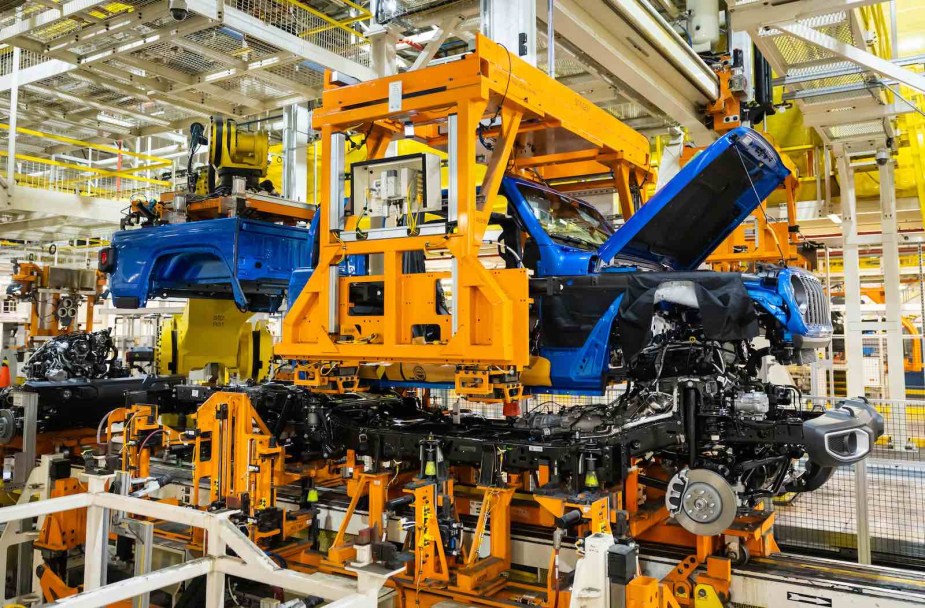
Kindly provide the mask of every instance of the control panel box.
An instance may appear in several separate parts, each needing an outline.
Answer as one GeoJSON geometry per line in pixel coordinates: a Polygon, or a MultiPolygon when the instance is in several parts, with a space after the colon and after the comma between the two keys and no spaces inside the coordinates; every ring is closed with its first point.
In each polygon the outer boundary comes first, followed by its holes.
{"type": "Polygon", "coordinates": [[[442,207],[441,177],[440,172],[441,163],[439,155],[426,153],[413,154],[354,163],[351,168],[351,197],[350,212],[361,219],[369,219],[371,228],[393,227],[407,224],[410,215],[425,212],[439,212],[442,207]]]}

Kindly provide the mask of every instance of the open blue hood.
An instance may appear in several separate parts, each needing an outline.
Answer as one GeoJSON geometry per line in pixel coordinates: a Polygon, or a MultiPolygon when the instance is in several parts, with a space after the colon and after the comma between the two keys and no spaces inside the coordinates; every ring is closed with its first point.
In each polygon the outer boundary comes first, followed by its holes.
{"type": "Polygon", "coordinates": [[[778,187],[790,173],[771,144],[758,133],[748,128],[740,127],[729,132],[692,159],[598,249],[602,263],[608,263],[616,256],[623,255],[655,261],[678,271],[695,270],[734,229],[778,187]]]}

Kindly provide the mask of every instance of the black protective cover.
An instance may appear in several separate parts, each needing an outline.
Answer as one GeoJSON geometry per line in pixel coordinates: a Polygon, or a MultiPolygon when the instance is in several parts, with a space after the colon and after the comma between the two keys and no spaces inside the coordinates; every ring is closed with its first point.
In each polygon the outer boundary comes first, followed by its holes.
{"type": "Polygon", "coordinates": [[[654,300],[657,289],[664,282],[687,281],[693,283],[699,307],[705,339],[723,341],[750,340],[758,335],[759,331],[756,314],[750,297],[739,273],[699,272],[656,272],[634,273],[630,276],[619,312],[620,342],[625,358],[630,361],[650,342],[652,317],[655,311],[654,300]]]}

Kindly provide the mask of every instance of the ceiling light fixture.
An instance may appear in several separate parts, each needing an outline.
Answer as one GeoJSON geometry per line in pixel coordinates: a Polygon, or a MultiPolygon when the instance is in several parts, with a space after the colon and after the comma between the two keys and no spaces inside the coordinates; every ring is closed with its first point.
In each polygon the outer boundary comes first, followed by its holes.
{"type": "Polygon", "coordinates": [[[98,121],[124,128],[131,128],[135,126],[134,123],[123,120],[101,113],[99,113],[96,117],[98,121]]]}

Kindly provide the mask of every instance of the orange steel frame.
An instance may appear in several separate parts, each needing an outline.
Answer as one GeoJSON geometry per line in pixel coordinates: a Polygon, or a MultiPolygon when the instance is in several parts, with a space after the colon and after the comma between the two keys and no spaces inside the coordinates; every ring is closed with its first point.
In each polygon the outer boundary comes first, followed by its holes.
{"type": "MultiPolygon", "coordinates": [[[[216,392],[197,410],[196,419],[197,430],[194,449],[193,504],[199,505],[201,481],[208,479],[210,505],[222,500],[228,508],[243,508],[242,497],[247,496],[249,505],[247,515],[253,517],[256,511],[276,506],[276,488],[298,481],[303,475],[286,470],[284,448],[277,444],[272,434],[255,411],[247,395],[242,393],[216,392]]],[[[286,538],[307,527],[310,517],[303,512],[283,517],[278,528],[262,531],[252,526],[251,535],[254,541],[279,536],[286,538]]]]}
{"type": "MultiPolygon", "coordinates": [[[[619,193],[624,218],[632,214],[633,193],[651,180],[648,139],[486,38],[478,37],[475,52],[451,63],[346,87],[335,86],[328,75],[323,108],[315,112],[315,128],[321,130],[323,159],[319,257],[315,272],[285,319],[278,355],[303,362],[295,377],[320,390],[347,390],[355,385],[354,367],[367,362],[446,363],[457,367],[457,384],[476,392],[471,385],[496,383],[487,366],[501,367],[514,375],[528,363],[528,275],[521,269],[488,271],[477,257],[504,172],[613,188],[619,193]],[[457,201],[457,215],[446,234],[347,241],[331,225],[331,207],[343,193],[332,181],[333,134],[351,131],[365,133],[369,159],[381,158],[410,121],[417,138],[434,147],[446,147],[458,166],[450,196],[457,201]],[[411,324],[434,323],[447,330],[447,318],[435,318],[433,301],[428,295],[448,273],[401,274],[402,253],[417,250],[447,250],[456,263],[458,325],[451,336],[433,345],[411,341],[411,324]],[[346,295],[352,282],[383,281],[386,313],[380,318],[350,317],[346,295]],[[481,134],[497,140],[478,197],[472,183],[479,123],[496,114],[502,120],[481,134]],[[338,277],[332,284],[330,271],[347,255],[382,255],[384,273],[366,277],[338,277]],[[401,111],[389,112],[390,83],[401,82],[401,111]],[[550,134],[563,148],[544,149],[536,134],[550,134]],[[455,115],[456,137],[450,137],[445,126],[455,115]],[[521,155],[534,142],[539,153],[521,155]],[[328,325],[333,311],[339,329],[328,325]]],[[[706,584],[727,597],[731,575],[729,560],[715,555],[723,548],[720,537],[697,537],[670,523],[660,491],[641,482],[636,467],[622,485],[584,497],[530,495],[528,478],[511,474],[505,487],[476,486],[471,470],[459,466],[439,490],[436,480],[418,479],[404,487],[414,498],[416,556],[406,573],[391,580],[404,600],[425,608],[448,598],[490,606],[506,606],[529,590],[545,608],[568,605],[570,592],[558,588],[556,553],[552,554],[544,601],[541,587],[506,580],[501,574],[511,567],[510,524],[514,522],[548,526],[567,510],[579,509],[583,515],[582,532],[610,532],[618,520],[613,504],[624,508],[631,537],[687,547],[692,552],[664,582],[641,576],[627,589],[628,606],[691,606],[696,585],[706,584]],[[482,503],[474,536],[458,558],[445,555],[435,515],[446,499],[470,515],[476,500],[482,503]],[[490,527],[490,555],[481,559],[477,553],[486,529],[490,527]]],[[[342,468],[353,470],[353,477],[334,475],[320,467],[293,472],[284,469],[284,451],[268,442],[270,434],[243,393],[216,393],[198,410],[194,486],[209,477],[209,500],[231,499],[249,491],[256,506],[275,504],[275,487],[311,476],[318,483],[344,483],[351,498],[348,513],[325,560],[297,540],[276,550],[296,569],[346,573],[344,566],[355,554],[345,534],[362,496],[368,497],[371,527],[382,521],[388,500],[407,480],[409,474],[367,473],[350,452],[342,468]],[[206,458],[202,443],[212,442],[206,458]]],[[[770,532],[773,515],[740,519],[725,535],[738,537],[753,555],[765,555],[777,549],[770,532]]],[[[149,431],[157,413],[142,410],[136,429],[149,431]]],[[[712,114],[736,114],[738,108],[717,103],[712,114]]],[[[144,453],[133,456],[140,474],[147,468],[144,453]]],[[[541,486],[549,479],[548,467],[540,467],[537,477],[541,486]]],[[[292,530],[282,530],[282,539],[293,539],[292,530]]]]}
{"type": "MultiPolygon", "coordinates": [[[[528,276],[525,269],[487,270],[478,255],[504,172],[509,169],[561,174],[569,169],[610,174],[609,183],[629,205],[631,185],[651,178],[648,140],[603,110],[488,39],[478,35],[475,52],[453,62],[349,86],[335,86],[328,77],[322,108],[314,113],[314,128],[321,131],[323,160],[318,263],[307,284],[283,321],[283,338],[275,353],[303,363],[295,382],[330,391],[355,389],[356,366],[369,362],[447,363],[469,373],[500,369],[514,376],[529,363],[528,276]],[[369,159],[383,158],[388,144],[402,135],[406,123],[414,126],[416,138],[437,148],[445,144],[457,174],[450,176],[450,201],[456,201],[456,222],[448,224],[447,234],[344,241],[331,225],[332,199],[343,195],[332,179],[335,135],[351,131],[365,133],[369,159]],[[436,282],[451,277],[451,273],[401,274],[402,253],[443,249],[450,252],[457,270],[453,302],[458,324],[435,343],[424,344],[412,339],[411,325],[426,323],[446,324],[420,294],[434,293],[436,282]],[[350,282],[383,281],[384,315],[377,317],[351,317],[344,295],[350,282]],[[383,261],[384,274],[361,277],[340,277],[332,285],[331,272],[346,255],[380,255],[383,261]],[[474,184],[479,123],[497,113],[501,123],[482,134],[497,139],[478,196],[474,184]],[[559,144],[529,157],[518,157],[539,134],[559,144]],[[402,97],[400,111],[389,111],[389,89],[400,82],[402,97]],[[457,124],[455,138],[447,133],[453,123],[457,124]]],[[[508,377],[503,400],[514,398],[518,392],[508,377]]]]}
{"type": "MultiPolygon", "coordinates": [[[[315,212],[314,208],[307,206],[296,206],[289,204],[283,199],[278,202],[249,196],[245,194],[239,197],[226,195],[211,196],[188,202],[186,208],[188,218],[192,221],[228,217],[231,212],[227,203],[228,199],[243,199],[245,207],[248,211],[267,221],[280,222],[287,225],[293,225],[300,221],[310,222],[315,212]]],[[[158,216],[163,218],[171,208],[175,197],[182,192],[167,192],[160,195],[156,210],[158,216]]],[[[132,208],[136,209],[144,203],[139,201],[132,201],[132,208]]]]}

